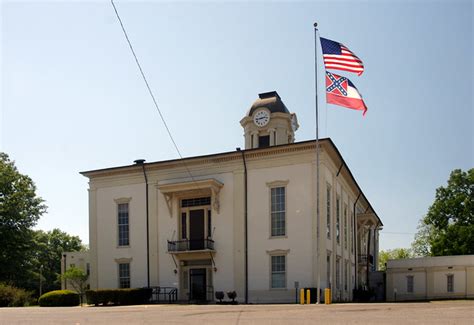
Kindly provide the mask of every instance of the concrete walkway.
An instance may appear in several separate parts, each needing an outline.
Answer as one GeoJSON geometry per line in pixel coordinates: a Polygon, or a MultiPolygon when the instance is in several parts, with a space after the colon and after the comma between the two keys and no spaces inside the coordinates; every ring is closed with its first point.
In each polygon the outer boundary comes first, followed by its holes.
{"type": "Polygon", "coordinates": [[[474,301],[439,301],[437,302],[361,304],[305,305],[160,305],[125,306],[115,307],[56,307],[0,308],[0,324],[105,324],[109,325],[122,324],[194,324],[198,325],[207,324],[352,324],[395,324],[399,325],[412,324],[474,324],[474,301]]]}

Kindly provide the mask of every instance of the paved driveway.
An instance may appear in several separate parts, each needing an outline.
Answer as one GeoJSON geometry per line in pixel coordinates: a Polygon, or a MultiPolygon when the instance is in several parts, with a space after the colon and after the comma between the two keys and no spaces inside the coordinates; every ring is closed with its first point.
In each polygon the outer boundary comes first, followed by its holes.
{"type": "Polygon", "coordinates": [[[210,305],[154,305],[111,307],[60,307],[56,308],[48,307],[0,308],[0,324],[105,324],[109,325],[120,324],[220,324],[349,324],[395,324],[399,325],[412,324],[474,324],[474,301],[440,301],[438,302],[413,303],[347,304],[319,305],[242,305],[232,306],[210,305]]]}

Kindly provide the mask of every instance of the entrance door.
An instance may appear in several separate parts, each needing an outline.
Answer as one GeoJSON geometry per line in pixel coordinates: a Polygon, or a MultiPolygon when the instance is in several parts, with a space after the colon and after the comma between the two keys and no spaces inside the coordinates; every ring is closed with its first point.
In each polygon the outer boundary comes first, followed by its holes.
{"type": "Polygon", "coordinates": [[[198,210],[191,210],[189,220],[190,218],[190,250],[199,250],[204,249],[204,212],[203,208],[198,210]]]}
{"type": "Polygon", "coordinates": [[[190,300],[197,301],[206,301],[206,271],[205,267],[200,269],[190,269],[190,300]]]}

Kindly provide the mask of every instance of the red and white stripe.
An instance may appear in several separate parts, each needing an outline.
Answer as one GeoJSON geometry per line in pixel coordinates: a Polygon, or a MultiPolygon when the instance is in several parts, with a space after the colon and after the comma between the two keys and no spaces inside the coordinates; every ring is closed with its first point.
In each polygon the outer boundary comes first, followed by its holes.
{"type": "Polygon", "coordinates": [[[344,46],[341,43],[341,55],[328,54],[324,54],[323,57],[326,69],[334,69],[347,71],[356,73],[360,76],[364,70],[364,66],[361,60],[357,56],[344,46]]]}

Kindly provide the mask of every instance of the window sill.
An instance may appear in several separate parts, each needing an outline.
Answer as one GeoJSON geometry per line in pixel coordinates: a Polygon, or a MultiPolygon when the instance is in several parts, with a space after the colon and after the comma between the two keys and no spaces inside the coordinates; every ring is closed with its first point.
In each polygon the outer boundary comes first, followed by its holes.
{"type": "Polygon", "coordinates": [[[120,245],[122,246],[118,245],[116,247],[117,249],[124,248],[130,248],[130,245],[120,245]]]}
{"type": "Polygon", "coordinates": [[[288,291],[288,288],[271,288],[268,290],[273,291],[288,291]]]}
{"type": "Polygon", "coordinates": [[[284,239],[289,237],[286,235],[282,235],[280,236],[271,236],[267,239],[284,239]]]}

